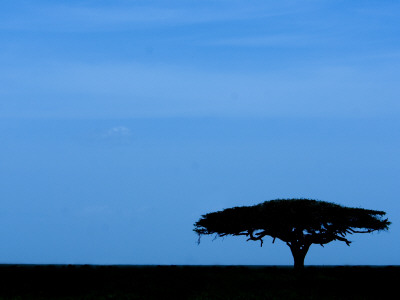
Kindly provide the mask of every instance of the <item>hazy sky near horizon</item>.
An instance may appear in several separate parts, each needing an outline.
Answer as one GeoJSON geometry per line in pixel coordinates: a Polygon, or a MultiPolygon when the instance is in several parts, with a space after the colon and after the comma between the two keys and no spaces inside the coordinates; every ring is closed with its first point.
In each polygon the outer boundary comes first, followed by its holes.
{"type": "Polygon", "coordinates": [[[305,264],[400,264],[399,190],[400,174],[400,84],[400,3],[396,1],[270,1],[219,0],[167,1],[35,1],[5,0],[0,3],[0,173],[0,263],[167,264],[247,264],[290,265],[292,260],[289,248],[280,241],[272,245],[267,237],[263,247],[239,237],[212,240],[205,236],[199,246],[192,225],[203,214],[228,207],[255,204],[271,199],[301,197],[324,200],[346,205],[387,211],[392,224],[389,232],[349,237],[355,242],[349,247],[339,241],[323,247],[312,245],[305,264]]]}

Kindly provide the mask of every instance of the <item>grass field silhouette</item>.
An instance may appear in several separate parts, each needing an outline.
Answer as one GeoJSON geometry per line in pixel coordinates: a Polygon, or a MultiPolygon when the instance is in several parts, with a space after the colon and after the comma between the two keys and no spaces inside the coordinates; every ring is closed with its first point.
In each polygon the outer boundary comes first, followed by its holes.
{"type": "Polygon", "coordinates": [[[363,266],[308,266],[301,272],[297,272],[291,267],[277,266],[118,266],[68,265],[1,265],[0,270],[0,299],[170,299],[316,299],[392,299],[398,292],[398,284],[400,277],[400,267],[394,266],[379,267],[363,266]]]}

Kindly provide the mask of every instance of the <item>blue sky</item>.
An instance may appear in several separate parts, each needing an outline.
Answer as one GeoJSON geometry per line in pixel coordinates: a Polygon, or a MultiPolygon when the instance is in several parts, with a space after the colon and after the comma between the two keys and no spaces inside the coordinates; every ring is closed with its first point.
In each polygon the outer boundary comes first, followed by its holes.
{"type": "Polygon", "coordinates": [[[400,238],[398,193],[399,171],[400,87],[397,81],[400,76],[400,4],[395,1],[45,1],[2,1],[0,5],[0,152],[0,187],[2,208],[0,212],[1,263],[180,264],[293,264],[289,248],[282,243],[246,243],[244,238],[205,239],[197,246],[192,224],[204,213],[239,205],[249,205],[277,198],[304,197],[334,202],[349,206],[385,210],[393,223],[389,232],[351,237],[354,242],[350,248],[340,243],[312,247],[306,259],[307,264],[399,264],[400,238]]]}

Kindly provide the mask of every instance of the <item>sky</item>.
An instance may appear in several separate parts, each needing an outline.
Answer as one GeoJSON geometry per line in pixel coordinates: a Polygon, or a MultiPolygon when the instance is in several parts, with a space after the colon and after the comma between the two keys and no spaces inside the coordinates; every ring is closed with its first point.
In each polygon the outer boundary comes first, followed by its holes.
{"type": "Polygon", "coordinates": [[[266,238],[263,247],[242,237],[203,237],[199,246],[192,225],[204,214],[234,206],[251,205],[278,198],[311,198],[345,205],[386,211],[392,224],[387,232],[350,236],[351,248],[340,242],[311,247],[305,263],[311,265],[400,265],[400,203],[398,198],[400,173],[400,84],[400,3],[396,1],[255,0],[127,1],[44,1],[3,0],[0,4],[0,237],[0,263],[65,264],[291,265],[293,261],[288,247],[282,242],[266,238]]]}

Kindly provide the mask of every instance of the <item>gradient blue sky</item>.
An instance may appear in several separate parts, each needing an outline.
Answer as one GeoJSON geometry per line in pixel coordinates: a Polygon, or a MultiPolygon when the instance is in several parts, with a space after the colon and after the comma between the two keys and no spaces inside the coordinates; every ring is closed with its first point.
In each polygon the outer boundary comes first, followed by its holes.
{"type": "Polygon", "coordinates": [[[350,248],[342,243],[311,247],[305,264],[400,264],[399,194],[400,170],[400,84],[400,3],[396,1],[244,1],[199,1],[33,1],[5,0],[0,3],[0,239],[0,263],[173,264],[257,264],[278,265],[293,264],[289,248],[281,242],[272,243],[266,238],[263,248],[240,237],[220,239],[205,238],[197,246],[192,224],[204,213],[239,205],[250,205],[277,198],[303,197],[330,201],[349,206],[385,210],[393,223],[389,232],[351,237],[354,242],[350,248]]]}

